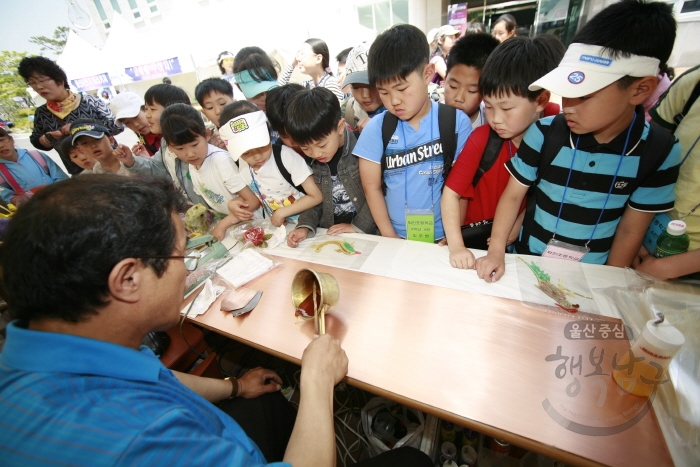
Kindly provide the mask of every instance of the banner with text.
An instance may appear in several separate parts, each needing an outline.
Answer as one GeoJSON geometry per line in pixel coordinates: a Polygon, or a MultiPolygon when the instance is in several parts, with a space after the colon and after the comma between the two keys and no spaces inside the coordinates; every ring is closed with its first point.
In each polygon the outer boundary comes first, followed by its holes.
{"type": "Polygon", "coordinates": [[[152,79],[164,76],[173,75],[182,73],[180,64],[177,57],[172,58],[143,65],[125,68],[125,74],[132,78],[132,80],[137,81],[152,79]]]}
{"type": "Polygon", "coordinates": [[[111,87],[112,85],[111,81],[107,73],[102,73],[100,74],[83,78],[75,79],[70,80],[71,86],[79,92],[82,92],[101,88],[106,87],[111,87]]]}
{"type": "Polygon", "coordinates": [[[466,31],[467,27],[467,19],[468,3],[460,3],[458,4],[452,4],[448,5],[448,24],[452,26],[460,31],[460,37],[464,35],[466,31]]]}

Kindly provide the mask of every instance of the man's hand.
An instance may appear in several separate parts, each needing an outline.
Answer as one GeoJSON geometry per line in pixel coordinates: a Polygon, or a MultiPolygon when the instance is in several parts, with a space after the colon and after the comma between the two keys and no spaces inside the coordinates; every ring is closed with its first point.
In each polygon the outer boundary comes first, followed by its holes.
{"type": "Polygon", "coordinates": [[[124,165],[129,168],[134,166],[135,161],[134,156],[131,150],[127,146],[123,144],[119,144],[116,149],[114,149],[113,153],[116,158],[124,165]]]}
{"type": "Polygon", "coordinates": [[[308,235],[308,229],[301,227],[292,231],[287,237],[287,243],[289,247],[294,248],[298,247],[299,243],[306,239],[308,235]]]}
{"type": "Polygon", "coordinates": [[[33,192],[25,192],[24,194],[12,197],[10,201],[15,207],[18,207],[27,202],[33,196],[33,192]]]}
{"type": "Polygon", "coordinates": [[[330,227],[327,231],[327,235],[338,235],[344,233],[355,233],[355,229],[353,228],[351,224],[345,223],[337,224],[330,227]]]}
{"type": "Polygon", "coordinates": [[[324,334],[311,342],[304,351],[302,357],[302,363],[301,384],[303,385],[307,380],[311,385],[320,384],[333,386],[339,382],[346,376],[348,369],[348,359],[344,351],[340,345],[340,341],[329,334],[324,334]]]}
{"type": "Polygon", "coordinates": [[[452,249],[451,248],[449,257],[452,267],[460,269],[473,269],[475,264],[475,258],[472,252],[468,248],[459,246],[452,249]]]}
{"type": "Polygon", "coordinates": [[[252,399],[267,393],[275,392],[281,390],[282,380],[278,374],[271,370],[260,367],[257,367],[245,373],[242,377],[238,379],[238,397],[242,397],[248,399],[252,399]]]}
{"type": "Polygon", "coordinates": [[[248,220],[253,217],[253,213],[247,210],[250,206],[240,197],[238,197],[228,202],[227,206],[229,210],[229,212],[240,220],[248,220]]]}
{"type": "Polygon", "coordinates": [[[498,254],[488,253],[487,255],[476,260],[475,264],[478,277],[490,283],[498,281],[505,273],[505,254],[498,254]]]}

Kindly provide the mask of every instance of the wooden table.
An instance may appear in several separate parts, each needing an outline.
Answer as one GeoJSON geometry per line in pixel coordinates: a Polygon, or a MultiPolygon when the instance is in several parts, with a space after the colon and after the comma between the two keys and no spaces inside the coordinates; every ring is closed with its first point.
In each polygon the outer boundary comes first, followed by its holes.
{"type": "MultiPolygon", "coordinates": [[[[654,466],[673,465],[653,409],[639,415],[636,424],[632,417],[644,410],[646,399],[620,394],[610,374],[613,353],[620,355],[630,348],[626,340],[574,340],[565,338],[564,327],[578,316],[570,318],[524,307],[517,301],[389,278],[278,257],[280,266],[245,286],[264,291],[261,301],[251,313],[237,318],[220,311],[218,300],[205,314],[193,319],[197,324],[287,360],[299,363],[304,349],[313,337],[313,322],[296,320],[291,303],[291,284],[293,276],[302,267],[335,275],[340,287],[340,303],[327,318],[327,331],[341,340],[349,359],[348,383],[480,432],[575,465],[654,466]],[[605,349],[600,368],[609,375],[585,376],[596,370],[589,357],[594,348],[594,360],[605,349]],[[558,346],[561,355],[570,357],[565,363],[565,377],[559,378],[555,372],[564,360],[546,361],[547,357],[556,358],[558,346]],[[572,355],[578,365],[580,355],[582,365],[571,368],[572,355]],[[579,393],[575,393],[574,376],[580,383],[579,393]],[[612,435],[617,425],[626,428],[612,435]]],[[[594,318],[617,324],[615,319],[598,316],[594,318]]]]}

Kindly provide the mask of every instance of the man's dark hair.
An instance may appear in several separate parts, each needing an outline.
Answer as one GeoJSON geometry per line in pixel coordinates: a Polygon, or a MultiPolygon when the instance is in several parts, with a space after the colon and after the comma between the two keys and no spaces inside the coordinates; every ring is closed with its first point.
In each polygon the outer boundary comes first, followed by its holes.
{"type": "Polygon", "coordinates": [[[273,80],[277,80],[279,65],[269,57],[265,51],[259,47],[254,46],[246,47],[239,50],[234,59],[233,73],[238,73],[247,69],[250,74],[251,78],[258,82],[273,80]]]}
{"type": "Polygon", "coordinates": [[[532,91],[528,90],[529,85],[558,66],[565,52],[563,44],[555,37],[543,35],[532,39],[521,37],[514,37],[500,44],[489,56],[482,70],[479,81],[479,89],[482,95],[499,97],[510,94],[526,98],[533,103],[544,90],[532,91]]]}
{"type": "Polygon", "coordinates": [[[258,107],[252,103],[246,100],[242,100],[231,103],[225,106],[222,110],[219,118],[222,125],[226,124],[228,122],[232,119],[238,117],[242,115],[259,111],[258,107]]]}
{"type": "Polygon", "coordinates": [[[65,89],[69,89],[69,83],[65,71],[54,61],[42,56],[37,56],[33,57],[26,57],[21,60],[18,67],[18,73],[27,83],[33,73],[49,77],[58,84],[63,86],[65,89]]]}
{"type": "Polygon", "coordinates": [[[149,105],[158,104],[164,107],[177,103],[181,103],[191,105],[190,98],[184,90],[176,86],[167,84],[156,84],[147,90],[144,96],[145,103],[149,105]]]}
{"type": "Polygon", "coordinates": [[[335,58],[338,63],[342,63],[346,62],[350,51],[354,48],[352,47],[348,47],[337,54],[335,58]]]}
{"type": "Polygon", "coordinates": [[[162,112],[160,118],[160,123],[162,131],[162,135],[168,145],[181,145],[190,143],[196,140],[198,135],[206,138],[206,129],[200,112],[190,105],[180,103],[176,103],[165,108],[162,112]]]}
{"type": "Polygon", "coordinates": [[[274,88],[267,92],[265,104],[266,104],[266,115],[271,128],[276,131],[282,136],[287,136],[288,133],[285,127],[286,123],[285,111],[289,100],[293,95],[305,89],[301,84],[291,83],[274,88]]]}
{"type": "MultiPolygon", "coordinates": [[[[114,266],[123,259],[173,255],[177,227],[173,222],[171,213],[182,210],[184,201],[180,194],[167,187],[165,181],[148,181],[116,175],[103,174],[96,176],[80,176],[52,184],[41,190],[19,209],[11,221],[0,257],[3,268],[10,312],[15,317],[23,320],[50,319],[55,318],[70,322],[79,322],[110,302],[108,279],[114,266]]],[[[168,268],[168,259],[141,259],[143,263],[152,268],[159,278],[168,268]]]]}
{"type": "Polygon", "coordinates": [[[286,128],[290,137],[299,145],[306,145],[319,140],[327,136],[337,129],[341,116],[341,108],[337,98],[331,91],[323,87],[316,87],[309,90],[305,90],[293,95],[287,104],[286,117],[286,128]]]}
{"type": "Polygon", "coordinates": [[[448,56],[446,64],[448,73],[453,66],[459,64],[475,68],[481,72],[487,59],[496,47],[500,44],[498,40],[486,33],[475,33],[464,36],[457,41],[452,48],[448,56]]]}
{"type": "Polygon", "coordinates": [[[368,76],[370,85],[375,87],[377,83],[387,83],[399,79],[404,79],[414,71],[421,73],[424,66],[428,63],[430,51],[426,36],[422,31],[413,25],[405,24],[399,24],[390,28],[378,36],[371,46],[368,55],[368,76]]]}
{"type": "Polygon", "coordinates": [[[233,88],[230,82],[221,78],[212,77],[204,80],[197,85],[195,89],[195,97],[200,106],[203,106],[203,100],[214,92],[227,95],[233,99],[233,88]]]}

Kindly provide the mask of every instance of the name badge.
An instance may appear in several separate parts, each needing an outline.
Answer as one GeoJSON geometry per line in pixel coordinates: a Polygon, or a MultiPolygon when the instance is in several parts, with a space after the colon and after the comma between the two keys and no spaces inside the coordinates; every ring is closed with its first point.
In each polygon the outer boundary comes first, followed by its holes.
{"type": "Polygon", "coordinates": [[[542,257],[552,258],[580,262],[583,258],[590,250],[589,248],[570,244],[566,242],[560,241],[552,238],[548,243],[546,248],[542,255],[542,257]]]}
{"type": "Polygon", "coordinates": [[[407,209],[405,218],[406,224],[407,239],[417,241],[431,243],[435,243],[435,222],[434,213],[430,210],[417,210],[407,209]]]}

